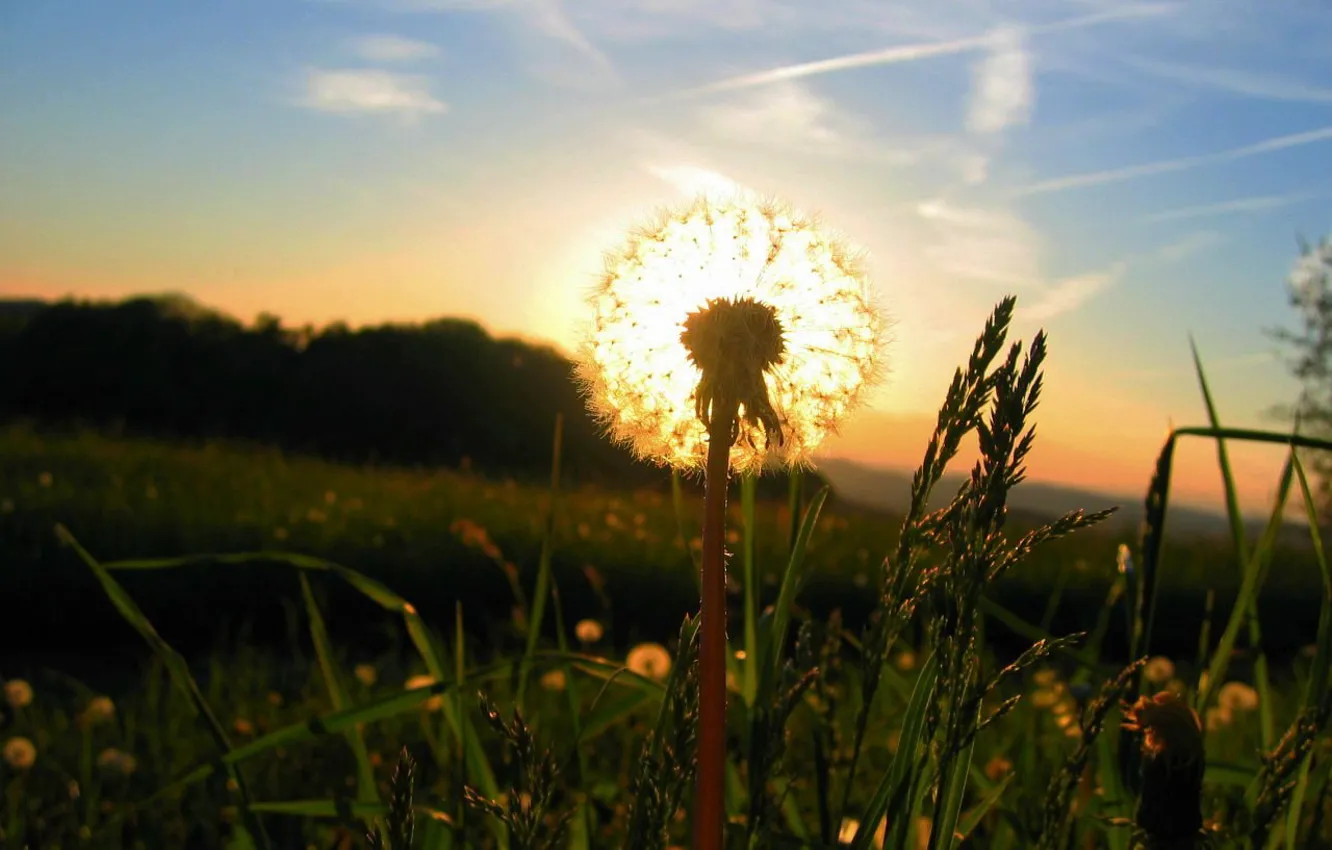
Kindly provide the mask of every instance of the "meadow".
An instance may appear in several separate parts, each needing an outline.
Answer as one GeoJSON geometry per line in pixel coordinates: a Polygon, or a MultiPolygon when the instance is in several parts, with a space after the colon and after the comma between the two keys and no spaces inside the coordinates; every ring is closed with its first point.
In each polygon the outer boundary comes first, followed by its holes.
{"type": "MultiPolygon", "coordinates": [[[[492,479],[471,471],[351,467],[240,444],[168,442],[12,425],[0,434],[1,673],[5,681],[2,841],[12,847],[360,847],[375,826],[388,830],[390,847],[660,847],[684,845],[690,726],[701,492],[696,482],[676,479],[673,489],[617,491],[560,482],[556,439],[551,481],[492,479]]],[[[757,498],[753,478],[736,482],[730,507],[732,756],[725,799],[736,847],[1164,847],[1141,835],[1138,739],[1121,719],[1120,700],[1171,693],[1196,701],[1207,732],[1201,808],[1215,846],[1309,848],[1332,841],[1332,743],[1308,713],[1327,697],[1329,585],[1319,543],[1277,546],[1276,521],[1255,541],[1170,537],[1158,514],[1141,534],[1123,523],[1014,517],[1003,530],[1024,556],[975,596],[977,632],[958,656],[923,610],[904,617],[881,665],[864,665],[895,558],[932,520],[879,514],[806,489],[795,475],[788,500],[757,498]],[[969,710],[981,730],[952,721],[969,710]],[[955,683],[980,674],[987,688],[955,683]]],[[[1158,508],[1165,486],[1159,475],[1146,490],[1158,508]]]]}

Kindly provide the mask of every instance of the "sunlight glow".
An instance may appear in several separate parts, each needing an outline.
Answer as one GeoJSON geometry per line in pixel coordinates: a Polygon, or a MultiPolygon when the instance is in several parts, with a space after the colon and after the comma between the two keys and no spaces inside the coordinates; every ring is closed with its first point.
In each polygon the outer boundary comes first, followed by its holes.
{"type": "Polygon", "coordinates": [[[588,300],[594,315],[585,331],[578,371],[591,407],[612,437],[646,460],[683,469],[702,469],[707,455],[707,430],[695,414],[695,393],[701,375],[681,341],[685,318],[712,299],[750,298],[773,308],[784,332],[785,356],[764,375],[771,403],[782,423],[782,442],[767,445],[761,434],[743,433],[731,451],[731,467],[738,471],[755,471],[766,463],[803,464],[881,372],[882,321],[871,301],[860,259],[837,238],[795,210],[745,194],[724,200],[701,198],[689,206],[664,212],[654,223],[634,231],[619,250],[608,255],[605,275],[588,300]]]}

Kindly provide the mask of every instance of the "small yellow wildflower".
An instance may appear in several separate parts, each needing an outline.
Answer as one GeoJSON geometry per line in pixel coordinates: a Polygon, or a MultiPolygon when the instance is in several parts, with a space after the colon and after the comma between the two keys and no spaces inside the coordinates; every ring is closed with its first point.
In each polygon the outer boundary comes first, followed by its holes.
{"type": "Polygon", "coordinates": [[[1169,658],[1162,656],[1156,656],[1149,659],[1144,668],[1144,676],[1147,682],[1160,686],[1167,683],[1175,676],[1175,666],[1169,658]]]}
{"type": "Polygon", "coordinates": [[[97,759],[98,766],[105,771],[119,773],[126,776],[131,775],[137,769],[137,761],[134,756],[115,748],[107,748],[100,753],[97,759]]]}
{"type": "Polygon", "coordinates": [[[562,669],[556,668],[548,671],[543,674],[540,679],[541,685],[548,690],[557,691],[564,691],[567,685],[565,671],[562,669]]]}
{"type": "Polygon", "coordinates": [[[1251,711],[1257,708],[1259,700],[1257,691],[1247,684],[1236,681],[1230,681],[1221,686],[1218,693],[1218,704],[1232,711],[1251,711]]]}
{"type": "MultiPolygon", "coordinates": [[[[419,688],[428,687],[436,683],[436,678],[427,674],[421,674],[409,678],[405,684],[405,689],[412,690],[419,688]]],[[[423,705],[423,710],[430,712],[434,712],[440,710],[443,704],[443,699],[442,695],[433,695],[427,699],[423,705]]]]}

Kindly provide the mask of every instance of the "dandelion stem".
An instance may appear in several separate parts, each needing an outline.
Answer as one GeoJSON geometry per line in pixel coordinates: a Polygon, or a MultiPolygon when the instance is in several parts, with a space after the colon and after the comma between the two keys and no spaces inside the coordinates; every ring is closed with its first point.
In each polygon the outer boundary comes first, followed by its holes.
{"type": "Polygon", "coordinates": [[[699,662],[699,701],[698,770],[696,783],[692,847],[696,850],[722,850],[725,815],[724,788],[726,756],[726,587],[724,546],[730,451],[738,406],[735,400],[722,393],[713,400],[709,430],[701,561],[701,642],[699,662]]]}

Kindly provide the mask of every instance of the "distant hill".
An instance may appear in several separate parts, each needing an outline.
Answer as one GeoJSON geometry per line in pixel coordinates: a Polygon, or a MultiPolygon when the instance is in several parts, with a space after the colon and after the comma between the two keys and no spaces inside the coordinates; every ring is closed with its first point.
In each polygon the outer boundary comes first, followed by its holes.
{"type": "MultiPolygon", "coordinates": [[[[1144,492],[1135,496],[1115,495],[1084,489],[1031,481],[1023,482],[1011,492],[1009,506],[1013,512],[1047,520],[1079,508],[1091,511],[1117,506],[1120,510],[1107,522],[1122,526],[1135,537],[1143,519],[1146,484],[1144,479],[1144,492]]],[[[818,469],[839,496],[847,501],[897,514],[904,513],[909,506],[912,471],[870,466],[839,458],[827,458],[818,463],[818,469]]],[[[1225,514],[1172,502],[1167,509],[1167,533],[1229,535],[1229,526],[1225,514]]],[[[965,480],[966,473],[946,473],[932,494],[930,509],[943,508],[965,480]]],[[[1288,526],[1283,534],[1283,542],[1308,541],[1307,530],[1288,526]]],[[[1248,517],[1245,522],[1252,536],[1260,532],[1265,520],[1248,517]]]]}

